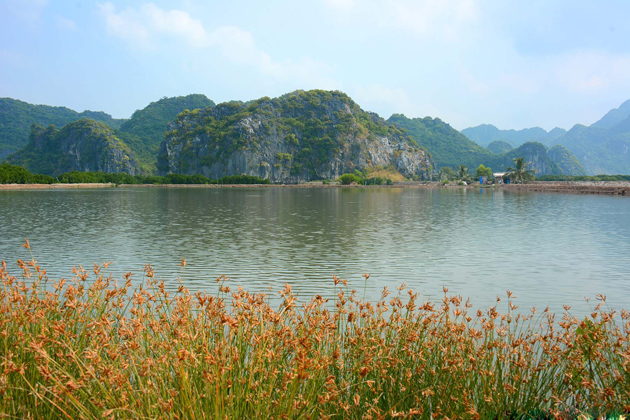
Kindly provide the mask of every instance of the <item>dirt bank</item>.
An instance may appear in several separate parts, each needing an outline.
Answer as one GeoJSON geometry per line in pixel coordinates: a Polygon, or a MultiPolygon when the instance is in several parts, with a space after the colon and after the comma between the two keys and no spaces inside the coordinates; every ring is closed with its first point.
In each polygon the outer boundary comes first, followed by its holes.
{"type": "MultiPolygon", "coordinates": [[[[481,187],[476,184],[465,186],[454,185],[442,186],[436,182],[397,182],[393,185],[385,186],[342,185],[335,183],[326,185],[320,182],[312,182],[300,184],[227,184],[223,185],[217,184],[169,184],[165,185],[143,184],[133,184],[119,185],[118,188],[389,188],[430,188],[475,189],[481,187]]],[[[486,186],[482,188],[495,189],[502,189],[508,191],[530,191],[564,193],[595,194],[622,195],[630,197],[630,182],[546,182],[538,181],[533,183],[523,184],[513,184],[497,186],[486,186]]],[[[108,183],[83,183],[79,184],[0,184],[0,190],[24,190],[47,189],[77,189],[100,188],[115,188],[116,184],[108,183]]]]}
{"type": "Polygon", "coordinates": [[[538,181],[533,183],[523,184],[510,184],[497,187],[511,191],[529,191],[552,192],[568,193],[591,194],[598,194],[621,195],[630,196],[630,182],[625,182],[621,181],[617,182],[575,182],[571,181],[559,182],[548,182],[538,181]]]}

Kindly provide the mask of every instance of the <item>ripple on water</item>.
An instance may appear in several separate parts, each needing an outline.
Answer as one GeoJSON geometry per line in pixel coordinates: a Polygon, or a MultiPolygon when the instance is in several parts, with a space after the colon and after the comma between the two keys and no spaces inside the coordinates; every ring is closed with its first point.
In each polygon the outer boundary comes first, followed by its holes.
{"type": "Polygon", "coordinates": [[[454,292],[470,298],[477,308],[489,306],[508,289],[515,293],[522,308],[551,306],[558,311],[565,302],[577,313],[588,313],[584,298],[606,293],[612,306],[623,307],[630,299],[630,205],[628,198],[487,191],[473,194],[465,190],[375,189],[120,189],[101,190],[1,191],[0,196],[0,258],[9,262],[31,257],[21,245],[24,236],[30,239],[36,257],[53,277],[68,276],[73,265],[91,267],[94,262],[115,261],[110,269],[115,276],[131,270],[140,282],[142,265],[150,262],[172,290],[178,288],[177,277],[181,275],[192,290],[216,290],[215,279],[222,274],[251,291],[266,291],[271,284],[276,290],[288,282],[303,296],[317,293],[331,298],[334,293],[333,274],[349,280],[352,287],[376,299],[385,285],[391,290],[403,282],[426,298],[439,299],[444,285],[454,292]],[[182,257],[188,261],[185,274],[179,265],[182,257]],[[367,271],[371,276],[367,284],[361,275],[367,271]]]}

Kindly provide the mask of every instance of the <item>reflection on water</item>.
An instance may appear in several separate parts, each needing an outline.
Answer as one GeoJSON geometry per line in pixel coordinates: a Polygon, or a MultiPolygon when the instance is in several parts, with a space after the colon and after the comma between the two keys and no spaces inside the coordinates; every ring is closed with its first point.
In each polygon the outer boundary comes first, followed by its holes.
{"type": "Polygon", "coordinates": [[[118,188],[87,190],[0,191],[0,258],[9,263],[31,257],[21,246],[24,237],[29,239],[37,259],[53,277],[68,276],[73,265],[91,266],[94,262],[115,261],[109,270],[118,276],[127,271],[140,273],[144,263],[151,263],[173,289],[182,273],[180,258],[188,260],[184,280],[193,290],[215,291],[214,279],[222,273],[252,292],[281,287],[288,281],[303,296],[317,293],[330,297],[333,293],[332,274],[348,279],[355,289],[364,290],[363,272],[368,272],[367,295],[376,299],[385,285],[392,289],[404,282],[427,299],[439,299],[443,285],[454,292],[470,298],[477,308],[490,305],[508,289],[515,293],[522,308],[550,306],[559,311],[563,302],[572,306],[574,314],[589,312],[583,298],[607,293],[611,307],[627,309],[630,296],[630,199],[619,197],[524,193],[484,190],[244,188],[240,189],[118,188]]]}

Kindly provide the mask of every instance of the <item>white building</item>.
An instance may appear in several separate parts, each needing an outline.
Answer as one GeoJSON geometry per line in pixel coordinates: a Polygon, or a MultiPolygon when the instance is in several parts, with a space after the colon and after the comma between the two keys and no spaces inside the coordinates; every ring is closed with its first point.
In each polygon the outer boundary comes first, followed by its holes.
{"type": "Polygon", "coordinates": [[[493,173],[493,176],[495,184],[502,184],[503,182],[503,177],[508,173],[506,172],[496,172],[498,173],[493,173]]]}

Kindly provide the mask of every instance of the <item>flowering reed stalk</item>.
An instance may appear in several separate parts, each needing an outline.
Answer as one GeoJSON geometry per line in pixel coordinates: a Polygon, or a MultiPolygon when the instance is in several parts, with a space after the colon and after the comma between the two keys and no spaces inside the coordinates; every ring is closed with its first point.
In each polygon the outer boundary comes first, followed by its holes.
{"type": "Polygon", "coordinates": [[[134,289],[130,273],[120,285],[102,273],[108,266],[95,266],[91,272],[75,268],[72,279],[52,282],[35,261],[19,262],[19,276],[11,275],[4,262],[0,271],[0,418],[171,418],[176,419],[353,418],[574,418],[580,416],[617,416],[630,412],[630,314],[602,309],[604,296],[588,319],[576,319],[567,312],[558,319],[547,311],[526,315],[514,314],[513,296],[508,292],[508,313],[500,314],[495,307],[472,313],[468,302],[445,292],[441,304],[417,303],[417,295],[402,286],[392,298],[385,289],[379,302],[362,302],[343,280],[335,279],[342,287],[333,303],[319,296],[300,304],[288,284],[280,293],[281,304],[274,308],[268,295],[230,289],[225,278],[218,278],[218,294],[190,293],[182,284],[177,293],[169,293],[150,265],[145,267],[142,284],[134,289]]]}

